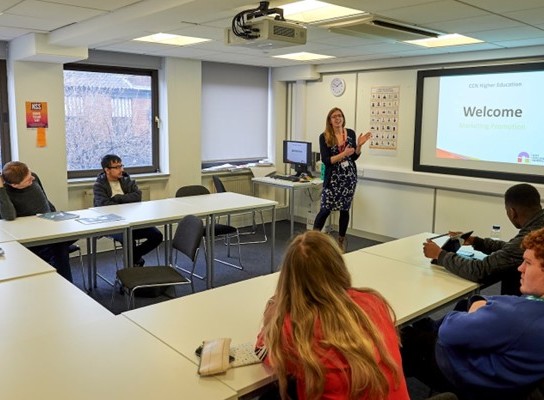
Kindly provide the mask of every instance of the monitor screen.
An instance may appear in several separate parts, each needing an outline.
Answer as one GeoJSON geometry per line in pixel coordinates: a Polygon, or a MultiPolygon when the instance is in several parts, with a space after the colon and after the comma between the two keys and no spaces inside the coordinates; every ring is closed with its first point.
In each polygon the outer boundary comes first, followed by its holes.
{"type": "Polygon", "coordinates": [[[308,168],[312,163],[312,146],[311,142],[284,140],[283,143],[283,162],[285,163],[292,164],[295,170],[297,175],[300,175],[302,173],[310,173],[308,168]]]}
{"type": "Polygon", "coordinates": [[[416,125],[414,155],[414,170],[419,171],[527,182],[544,182],[544,135],[541,127],[542,105],[539,99],[544,89],[544,62],[514,65],[497,65],[478,67],[419,71],[416,110],[416,125]]]}

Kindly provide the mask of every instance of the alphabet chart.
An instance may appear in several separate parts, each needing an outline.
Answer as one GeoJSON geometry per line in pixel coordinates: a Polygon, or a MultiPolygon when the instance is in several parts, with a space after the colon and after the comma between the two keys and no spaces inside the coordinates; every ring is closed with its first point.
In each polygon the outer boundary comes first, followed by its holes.
{"type": "Polygon", "coordinates": [[[372,134],[369,147],[373,149],[388,150],[397,151],[399,119],[400,86],[380,86],[371,88],[370,97],[370,130],[372,134]]]}

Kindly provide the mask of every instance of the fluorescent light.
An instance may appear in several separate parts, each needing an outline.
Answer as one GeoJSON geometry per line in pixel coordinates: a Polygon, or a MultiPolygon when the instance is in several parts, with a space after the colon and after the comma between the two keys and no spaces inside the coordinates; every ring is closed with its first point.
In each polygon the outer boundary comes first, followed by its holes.
{"type": "Polygon", "coordinates": [[[318,60],[334,58],[336,57],[332,56],[318,54],[306,52],[299,52],[297,53],[293,53],[281,55],[273,56],[273,57],[293,60],[300,61],[305,61],[318,60]]]}
{"type": "Polygon", "coordinates": [[[209,41],[212,39],[205,39],[193,37],[183,36],[171,34],[159,33],[134,39],[135,41],[139,41],[169,45],[182,46],[190,45],[203,42],[209,41]]]}
{"type": "Polygon", "coordinates": [[[435,38],[429,38],[414,40],[408,40],[404,42],[425,47],[441,47],[463,45],[469,44],[482,43],[483,41],[481,40],[465,36],[458,34],[445,34],[435,38]]]}
{"type": "Polygon", "coordinates": [[[284,12],[284,16],[286,19],[305,23],[310,23],[347,17],[365,13],[364,11],[333,5],[325,2],[314,0],[303,0],[281,6],[284,12]]]}

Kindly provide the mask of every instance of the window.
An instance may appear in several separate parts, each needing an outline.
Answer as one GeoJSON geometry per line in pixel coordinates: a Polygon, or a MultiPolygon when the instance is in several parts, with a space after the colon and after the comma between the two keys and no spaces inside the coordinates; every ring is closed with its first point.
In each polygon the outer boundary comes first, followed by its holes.
{"type": "Polygon", "coordinates": [[[9,125],[8,110],[7,87],[7,73],[5,60],[0,60],[0,159],[0,168],[7,162],[11,160],[10,138],[9,125]]]}
{"type": "Polygon", "coordinates": [[[69,178],[94,176],[101,170],[100,161],[105,154],[116,154],[120,156],[129,173],[155,172],[159,170],[158,129],[153,119],[158,115],[157,71],[75,64],[66,64],[64,73],[67,167],[69,178]]]}
{"type": "Polygon", "coordinates": [[[268,128],[269,68],[261,67],[203,62],[202,68],[202,163],[229,161],[252,160],[266,158],[268,154],[268,128]]]}

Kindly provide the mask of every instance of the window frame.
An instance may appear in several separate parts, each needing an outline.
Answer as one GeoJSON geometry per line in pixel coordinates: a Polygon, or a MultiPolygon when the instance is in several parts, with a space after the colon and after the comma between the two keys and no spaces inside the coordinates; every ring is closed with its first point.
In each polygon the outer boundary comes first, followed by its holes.
{"type": "MultiPolygon", "coordinates": [[[[151,78],[151,127],[152,165],[148,166],[128,167],[124,170],[131,175],[138,174],[156,173],[160,172],[159,126],[156,122],[159,117],[159,71],[155,69],[121,67],[117,66],[73,63],[64,64],[64,70],[104,73],[129,74],[133,75],[148,76],[151,78]]],[[[84,178],[95,177],[98,173],[102,172],[102,168],[96,169],[73,171],[67,171],[68,179],[84,178]]],[[[101,160],[97,160],[98,165],[101,160]]]]}
{"type": "Polygon", "coordinates": [[[8,101],[7,78],[7,73],[6,60],[0,60],[0,108],[1,106],[0,115],[0,142],[1,150],[0,154],[2,165],[10,161],[11,161],[11,142],[9,124],[9,108],[8,101]]]}

